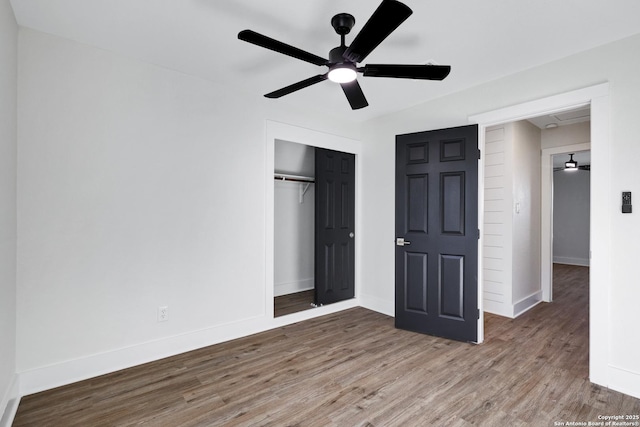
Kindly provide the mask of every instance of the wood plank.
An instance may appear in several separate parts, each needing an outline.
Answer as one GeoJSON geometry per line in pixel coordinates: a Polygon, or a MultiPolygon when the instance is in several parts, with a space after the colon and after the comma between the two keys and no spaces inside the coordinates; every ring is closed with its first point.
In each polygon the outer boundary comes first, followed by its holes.
{"type": "Polygon", "coordinates": [[[279,296],[274,298],[274,316],[277,317],[306,310],[313,308],[311,304],[314,302],[314,289],[301,292],[279,296]]]}
{"type": "Polygon", "coordinates": [[[554,265],[554,303],[538,305],[515,320],[486,314],[486,342],[480,346],[394,329],[392,318],[361,308],[352,309],[194,351],[22,398],[13,426],[126,426],[135,425],[172,426],[270,426],[293,425],[309,426],[484,425],[553,425],[557,421],[597,421],[598,414],[640,414],[640,400],[588,383],[588,267],[554,265]]]}

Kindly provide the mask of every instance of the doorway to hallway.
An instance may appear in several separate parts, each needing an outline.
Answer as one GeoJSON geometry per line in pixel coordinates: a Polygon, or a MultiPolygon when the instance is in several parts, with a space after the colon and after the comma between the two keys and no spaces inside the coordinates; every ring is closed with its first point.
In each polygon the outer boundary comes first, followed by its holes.
{"type": "MultiPolygon", "coordinates": [[[[480,127],[479,136],[481,149],[485,147],[484,133],[489,126],[535,116],[572,110],[590,105],[591,117],[591,147],[594,167],[591,173],[591,223],[600,225],[590,229],[590,245],[592,249],[589,270],[589,315],[591,320],[589,334],[589,377],[592,382],[605,386],[609,384],[609,327],[610,321],[607,309],[609,302],[609,281],[611,241],[608,228],[611,223],[612,212],[608,203],[593,203],[594,200],[609,200],[611,172],[610,156],[609,85],[605,83],[504,108],[469,117],[469,123],[478,123],[480,127]]],[[[552,252],[542,244],[542,259],[552,252]]],[[[549,272],[542,271],[542,279],[549,272]]],[[[482,337],[485,331],[479,331],[482,337]]],[[[483,271],[478,271],[481,278],[483,271]]]]}

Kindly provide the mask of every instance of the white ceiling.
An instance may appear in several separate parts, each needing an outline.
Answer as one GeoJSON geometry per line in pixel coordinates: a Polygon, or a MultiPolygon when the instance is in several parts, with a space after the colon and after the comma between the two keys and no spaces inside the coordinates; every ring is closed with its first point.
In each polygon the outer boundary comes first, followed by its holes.
{"type": "Polygon", "coordinates": [[[527,120],[541,129],[547,129],[590,121],[590,105],[582,108],[556,113],[554,114],[541,116],[527,119],[527,120]]]}
{"type": "MultiPolygon", "coordinates": [[[[189,74],[236,87],[238,91],[256,97],[325,71],[326,67],[319,67],[237,40],[237,33],[244,29],[251,29],[323,57],[340,42],[329,22],[335,13],[346,12],[355,15],[356,25],[347,40],[347,45],[377,7],[379,0],[327,0],[305,1],[281,0],[262,1],[254,0],[11,0],[19,24],[189,74]]],[[[364,63],[425,63],[430,60],[453,66],[450,76],[443,82],[358,77],[371,106],[357,111],[351,110],[341,90],[330,82],[324,82],[271,102],[286,103],[298,108],[313,107],[359,121],[400,110],[425,101],[570,55],[606,43],[640,33],[640,0],[543,0],[527,1],[505,0],[468,0],[432,1],[404,0],[415,13],[370,55],[364,63]]]]}

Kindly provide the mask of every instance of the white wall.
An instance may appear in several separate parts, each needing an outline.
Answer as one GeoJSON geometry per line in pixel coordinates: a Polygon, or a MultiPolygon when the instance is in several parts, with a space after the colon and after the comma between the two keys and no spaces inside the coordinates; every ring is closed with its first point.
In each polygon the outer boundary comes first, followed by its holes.
{"type": "Polygon", "coordinates": [[[543,129],[541,132],[541,143],[542,149],[565,146],[590,142],[590,122],[587,121],[570,125],[562,126],[550,129],[543,129]]]}
{"type": "Polygon", "coordinates": [[[313,147],[298,143],[280,140],[275,142],[274,154],[274,168],[276,173],[295,175],[310,177],[315,177],[315,148],[313,147]]]}
{"type": "Polygon", "coordinates": [[[18,194],[18,364],[23,392],[29,392],[187,350],[270,325],[265,312],[265,256],[266,120],[289,123],[305,128],[358,139],[358,127],[310,112],[301,113],[258,95],[246,99],[225,86],[125,58],[112,53],[22,28],[19,37],[18,194]],[[169,322],[157,323],[156,317],[158,305],[169,305],[169,322]]]}
{"type": "Polygon", "coordinates": [[[512,303],[513,299],[513,263],[514,253],[512,249],[513,235],[513,169],[514,147],[513,139],[514,129],[513,123],[495,125],[486,130],[484,153],[484,207],[482,264],[483,268],[483,311],[504,316],[513,317],[512,303]]]}
{"type": "Polygon", "coordinates": [[[6,408],[8,413],[14,409],[6,407],[11,400],[17,396],[16,369],[16,179],[17,105],[17,46],[18,30],[11,7],[8,0],[0,0],[0,7],[0,420],[6,408]]]}
{"type": "Polygon", "coordinates": [[[541,283],[540,279],[541,257],[540,251],[541,221],[541,133],[539,128],[526,121],[519,121],[514,123],[513,194],[513,289],[512,302],[515,316],[530,308],[541,300],[541,283]]]}
{"type": "Polygon", "coordinates": [[[541,301],[540,268],[540,171],[541,167],[540,154],[541,134],[537,127],[526,121],[519,121],[489,127],[486,132],[484,152],[484,205],[483,244],[483,311],[514,318],[541,301]]]}
{"type": "MultiPolygon", "coordinates": [[[[314,275],[315,259],[314,255],[315,229],[315,184],[275,180],[274,198],[274,297],[302,291],[314,288],[314,275]]],[[[276,141],[275,148],[275,172],[300,176],[315,177],[315,148],[304,145],[285,141],[276,141]]]]}
{"type": "Polygon", "coordinates": [[[315,282],[314,276],[315,208],[315,187],[313,183],[307,184],[289,181],[276,181],[274,191],[274,296],[279,296],[314,289],[315,282]],[[308,185],[308,188],[300,202],[300,189],[308,185]]]}
{"type": "Polygon", "coordinates": [[[561,171],[554,172],[553,188],[553,256],[554,262],[568,264],[589,266],[590,225],[590,172],[582,170],[572,171],[561,171]]]}
{"type": "Polygon", "coordinates": [[[640,36],[635,36],[615,43],[599,47],[555,62],[440,98],[395,114],[367,122],[363,130],[364,163],[363,174],[363,210],[372,214],[364,216],[362,256],[368,266],[363,272],[362,282],[366,284],[366,301],[375,301],[389,312],[393,312],[394,286],[394,207],[392,202],[394,193],[394,139],[397,134],[449,127],[468,123],[469,116],[558,94],[609,81],[611,89],[610,102],[612,131],[610,148],[612,169],[610,185],[611,199],[597,201],[610,206],[612,220],[610,224],[601,224],[611,230],[611,282],[607,283],[611,306],[617,308],[610,313],[609,368],[619,373],[616,386],[640,397],[640,334],[630,335],[627,331],[640,325],[640,312],[636,309],[640,302],[640,288],[632,278],[638,278],[637,262],[638,250],[637,243],[640,239],[640,216],[636,214],[620,215],[618,199],[621,190],[638,191],[640,186],[640,169],[633,164],[640,156],[640,145],[636,142],[640,131],[640,121],[636,119],[640,113],[640,81],[637,77],[640,72],[640,36]],[[626,381],[626,387],[619,386],[626,381]]]}

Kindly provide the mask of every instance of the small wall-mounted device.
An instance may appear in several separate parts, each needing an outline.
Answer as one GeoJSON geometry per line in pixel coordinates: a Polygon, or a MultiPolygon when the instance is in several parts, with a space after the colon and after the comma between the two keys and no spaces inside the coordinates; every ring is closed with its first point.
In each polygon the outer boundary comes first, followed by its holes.
{"type": "Polygon", "coordinates": [[[632,213],[631,194],[630,190],[627,192],[622,192],[622,213],[632,213]]]}

